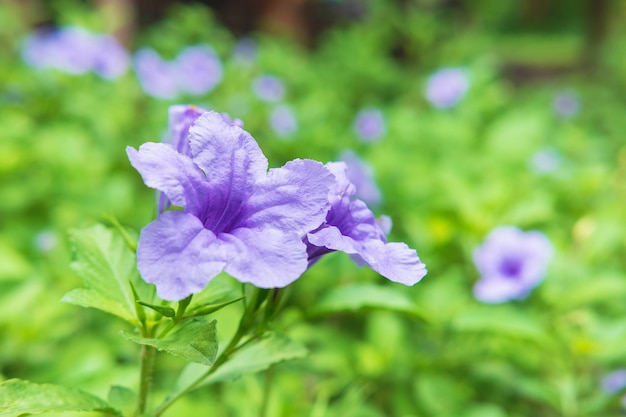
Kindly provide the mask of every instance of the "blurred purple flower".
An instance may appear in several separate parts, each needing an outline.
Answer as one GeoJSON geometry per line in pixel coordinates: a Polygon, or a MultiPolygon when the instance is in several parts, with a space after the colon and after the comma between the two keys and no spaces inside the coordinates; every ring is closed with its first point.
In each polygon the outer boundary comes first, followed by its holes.
{"type": "Polygon", "coordinates": [[[373,142],[383,137],[385,133],[386,129],[384,117],[380,110],[372,108],[366,108],[358,112],[354,122],[354,130],[358,137],[364,142],[373,142]]]}
{"type": "Polygon", "coordinates": [[[222,64],[214,49],[207,45],[196,45],[184,49],[178,56],[175,61],[176,73],[178,80],[179,90],[186,92],[193,95],[203,95],[215,88],[222,78],[222,64]]]}
{"type": "MultiPolygon", "coordinates": [[[[335,184],[329,195],[331,207],[323,224],[314,230],[308,233],[305,241],[308,247],[309,265],[315,263],[321,256],[334,251],[341,251],[351,255],[352,259],[359,265],[367,265],[391,281],[412,285],[418,282],[426,273],[426,267],[420,260],[415,250],[409,248],[406,244],[397,242],[388,243],[383,229],[376,220],[374,215],[364,202],[355,198],[355,187],[348,179],[346,172],[347,168],[344,162],[326,163],[326,167],[335,175],[335,184]]],[[[387,221],[382,221],[386,226],[390,226],[387,221]]]]}
{"type": "Polygon", "coordinates": [[[501,226],[492,231],[487,237],[484,243],[474,251],[474,262],[481,275],[481,279],[474,285],[474,294],[477,299],[487,303],[498,303],[514,299],[525,298],[544,278],[547,266],[552,256],[553,250],[552,245],[545,235],[537,231],[525,232],[515,227],[509,226],[501,226]]]}
{"type": "Polygon", "coordinates": [[[35,246],[39,251],[44,252],[48,252],[54,249],[58,244],[58,238],[57,234],[53,231],[49,230],[45,230],[38,233],[35,237],[35,246]]]}
{"type": "Polygon", "coordinates": [[[427,99],[437,108],[450,108],[456,105],[459,101],[463,99],[470,86],[469,80],[466,74],[462,69],[456,68],[445,68],[436,72],[429,77],[427,81],[426,94],[427,99]]]}
{"type": "Polygon", "coordinates": [[[350,150],[346,150],[340,155],[339,159],[346,163],[348,180],[356,186],[356,197],[359,198],[369,205],[376,206],[380,204],[382,198],[380,190],[374,180],[374,172],[372,167],[359,158],[357,154],[350,150]]]}
{"type": "Polygon", "coordinates": [[[252,86],[253,90],[259,99],[268,102],[275,102],[281,100],[285,94],[285,87],[282,81],[277,77],[270,75],[263,75],[255,79],[252,86]]]}
{"type": "Polygon", "coordinates": [[[251,38],[241,38],[236,44],[234,48],[233,55],[234,60],[239,64],[250,65],[255,61],[258,49],[257,43],[251,38]]]}
{"type": "Polygon", "coordinates": [[[531,160],[531,167],[534,172],[541,174],[548,174],[553,172],[561,165],[562,161],[562,157],[555,149],[551,148],[546,148],[535,153],[531,160]]]}
{"type": "Polygon", "coordinates": [[[22,50],[22,57],[30,66],[41,69],[52,68],[71,74],[78,75],[93,71],[104,78],[111,79],[117,78],[125,73],[128,67],[128,55],[125,49],[111,35],[97,35],[79,27],[67,27],[59,29],[40,29],[32,34],[25,40],[22,50]]]}
{"type": "Polygon", "coordinates": [[[604,376],[601,380],[601,386],[604,392],[608,394],[612,394],[620,391],[626,387],[626,369],[619,369],[604,376]]]}
{"type": "Polygon", "coordinates": [[[278,105],[272,112],[269,120],[272,127],[279,137],[287,137],[296,132],[298,127],[297,120],[293,111],[288,105],[278,105]]]}
{"type": "Polygon", "coordinates": [[[570,91],[564,91],[555,96],[553,103],[553,108],[556,113],[561,117],[565,118],[569,118],[573,117],[579,113],[581,105],[578,96],[574,92],[570,91]]]}
{"type": "Polygon", "coordinates": [[[137,150],[128,146],[127,152],[132,165],[139,171],[147,185],[164,193],[173,204],[185,209],[162,212],[157,219],[142,229],[137,250],[138,267],[143,279],[156,285],[159,296],[167,300],[179,300],[202,290],[214,276],[224,271],[242,282],[249,282],[261,288],[284,287],[299,277],[307,268],[307,247],[302,241],[307,232],[323,222],[329,208],[328,196],[334,177],[321,163],[310,160],[292,160],[282,167],[268,171],[268,162],[251,135],[216,112],[205,112],[190,126],[188,137],[192,157],[180,153],[169,143],[145,143],[137,150]]]}
{"type": "Polygon", "coordinates": [[[176,67],[170,62],[165,61],[161,57],[155,50],[148,48],[142,48],[135,53],[134,59],[135,69],[140,85],[147,94],[154,97],[164,99],[174,99],[178,94],[178,89],[176,71],[176,67]]]}

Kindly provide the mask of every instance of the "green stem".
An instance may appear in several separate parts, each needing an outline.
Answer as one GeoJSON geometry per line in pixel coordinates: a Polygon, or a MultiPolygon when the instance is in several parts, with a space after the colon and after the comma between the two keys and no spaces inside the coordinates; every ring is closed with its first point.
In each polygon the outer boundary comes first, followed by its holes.
{"type": "Polygon", "coordinates": [[[144,414],[146,410],[149,391],[152,380],[152,374],[154,358],[156,350],[154,347],[147,345],[142,345],[141,352],[140,375],[139,388],[137,404],[137,409],[134,416],[140,416],[144,414]]]}

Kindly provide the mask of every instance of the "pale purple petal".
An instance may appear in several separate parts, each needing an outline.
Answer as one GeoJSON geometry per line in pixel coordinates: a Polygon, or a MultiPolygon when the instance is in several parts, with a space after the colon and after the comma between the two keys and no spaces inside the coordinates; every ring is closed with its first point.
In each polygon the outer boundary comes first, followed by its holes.
{"type": "Polygon", "coordinates": [[[340,159],[346,163],[347,167],[347,174],[348,180],[356,187],[356,196],[365,202],[369,205],[375,206],[379,205],[382,199],[381,193],[377,185],[374,181],[374,173],[372,167],[359,158],[352,150],[346,150],[340,155],[340,159]]]}
{"type": "Polygon", "coordinates": [[[172,64],[162,59],[155,50],[144,48],[136,52],[134,58],[135,70],[142,89],[149,95],[157,98],[166,99],[171,99],[179,95],[176,76],[176,70],[172,64]]]}
{"type": "Polygon", "coordinates": [[[523,298],[527,296],[530,290],[524,287],[522,288],[514,282],[495,279],[481,279],[473,286],[473,293],[477,300],[487,303],[500,303],[515,299],[523,298]]]}
{"type": "Polygon", "coordinates": [[[408,286],[413,285],[420,281],[427,273],[426,267],[420,260],[415,250],[408,247],[405,243],[397,242],[385,243],[379,240],[370,240],[365,243],[359,255],[368,266],[391,281],[401,283],[408,286]]]}
{"type": "Polygon", "coordinates": [[[285,87],[282,81],[277,77],[270,75],[264,75],[257,78],[253,81],[253,90],[260,99],[267,102],[275,102],[281,100],[285,93],[285,87]]]}
{"type": "Polygon", "coordinates": [[[76,27],[67,27],[60,30],[57,34],[54,41],[54,50],[56,55],[54,65],[57,68],[65,72],[73,74],[82,74],[95,69],[96,56],[99,51],[96,46],[95,35],[82,28],[76,27]]]}
{"type": "Polygon", "coordinates": [[[128,69],[130,57],[128,53],[120,43],[113,36],[107,35],[100,35],[95,38],[95,47],[97,51],[94,64],[94,70],[97,74],[106,79],[113,80],[125,74],[128,69]]]}
{"type": "Polygon", "coordinates": [[[561,117],[566,118],[570,118],[576,116],[580,112],[581,106],[580,100],[578,96],[575,92],[571,91],[563,91],[554,98],[552,103],[554,111],[561,117]]]}
{"type": "Polygon", "coordinates": [[[355,119],[353,128],[358,137],[364,142],[373,142],[382,138],[386,131],[385,121],[382,113],[379,109],[371,108],[360,110],[355,119]]]}
{"type": "Polygon", "coordinates": [[[608,394],[616,393],[626,388],[626,369],[619,369],[603,376],[601,380],[601,386],[604,392],[608,394]]]}
{"type": "Polygon", "coordinates": [[[453,107],[463,99],[470,87],[470,83],[465,71],[459,68],[445,68],[436,72],[429,77],[427,81],[426,94],[426,98],[436,107],[444,109],[453,107]]]}
{"type": "Polygon", "coordinates": [[[132,165],[141,175],[146,185],[163,192],[174,205],[183,207],[194,214],[199,214],[207,196],[207,187],[205,183],[203,172],[197,167],[189,157],[178,153],[169,144],[155,143],[144,143],[138,151],[131,147],[127,147],[127,153],[132,165]]]}
{"type": "Polygon", "coordinates": [[[174,64],[177,69],[176,73],[179,87],[181,90],[194,95],[201,95],[207,93],[215,88],[222,78],[222,64],[214,49],[207,45],[196,45],[184,49],[178,56],[174,64]]]}
{"type": "Polygon", "coordinates": [[[250,198],[241,218],[241,225],[246,227],[255,228],[264,225],[270,225],[275,228],[302,235],[323,223],[330,205],[328,201],[328,191],[334,181],[334,177],[323,164],[310,160],[295,160],[289,162],[283,167],[270,170],[268,176],[258,183],[254,193],[250,198]]]}
{"type": "Polygon", "coordinates": [[[192,157],[191,150],[188,139],[189,129],[198,118],[204,113],[209,111],[200,107],[192,105],[174,105],[169,107],[169,113],[168,132],[164,142],[173,145],[179,153],[192,157]]]}
{"type": "Polygon", "coordinates": [[[226,264],[221,244],[210,230],[205,229],[199,219],[191,214],[180,211],[170,211],[161,214],[156,220],[142,229],[137,250],[138,267],[144,280],[156,285],[159,297],[173,301],[182,299],[205,288],[209,281],[223,270],[226,264]]]}
{"type": "Polygon", "coordinates": [[[272,112],[269,119],[270,124],[278,136],[282,138],[285,138],[292,135],[297,131],[298,125],[297,120],[293,111],[288,105],[278,105],[272,112]]]}
{"type": "Polygon", "coordinates": [[[219,235],[219,239],[223,241],[231,256],[226,267],[225,271],[241,282],[249,282],[260,288],[278,288],[286,286],[297,279],[307,269],[307,260],[306,247],[298,235],[270,228],[266,229],[255,229],[241,228],[233,230],[231,233],[219,235]]]}

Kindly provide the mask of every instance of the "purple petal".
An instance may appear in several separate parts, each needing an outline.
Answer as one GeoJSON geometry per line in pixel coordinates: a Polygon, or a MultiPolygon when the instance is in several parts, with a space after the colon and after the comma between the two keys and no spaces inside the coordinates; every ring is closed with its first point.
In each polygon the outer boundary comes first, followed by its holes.
{"type": "Polygon", "coordinates": [[[204,113],[209,111],[193,105],[174,105],[169,107],[169,111],[168,134],[164,141],[166,143],[172,144],[178,152],[186,155],[190,157],[192,156],[188,138],[189,129],[198,118],[204,113]]]}
{"type": "Polygon", "coordinates": [[[241,282],[249,282],[260,288],[281,288],[296,280],[307,269],[307,261],[306,246],[295,233],[284,233],[275,229],[253,229],[241,228],[235,230],[231,233],[219,235],[219,239],[224,242],[225,248],[231,255],[227,265],[225,271],[241,282]]]}
{"type": "Polygon", "coordinates": [[[174,205],[180,206],[195,214],[199,214],[207,197],[207,188],[204,182],[204,174],[193,162],[189,157],[178,153],[168,144],[146,143],[140,146],[139,151],[127,146],[127,153],[131,163],[141,175],[146,185],[163,192],[174,205]]]}
{"type": "Polygon", "coordinates": [[[408,285],[413,285],[418,282],[426,275],[427,271],[425,266],[420,260],[415,250],[408,247],[405,243],[397,242],[385,243],[378,240],[371,240],[366,243],[359,254],[363,260],[368,266],[388,279],[392,281],[408,285]]]}
{"type": "Polygon", "coordinates": [[[138,268],[144,280],[156,285],[159,297],[168,300],[179,300],[204,289],[210,280],[223,270],[226,264],[224,254],[220,247],[221,244],[210,230],[205,229],[199,219],[191,214],[180,211],[170,211],[161,214],[157,219],[142,229],[137,250],[138,268]]]}
{"type": "Polygon", "coordinates": [[[251,197],[242,216],[241,224],[245,227],[259,227],[266,225],[301,235],[316,228],[324,222],[328,210],[330,206],[328,202],[328,192],[334,181],[334,177],[323,164],[310,160],[295,160],[287,163],[284,167],[270,170],[269,175],[258,183],[254,193],[251,197]]]}
{"type": "Polygon", "coordinates": [[[207,45],[195,45],[187,48],[180,53],[175,62],[177,69],[178,85],[182,90],[194,95],[199,95],[207,93],[213,89],[222,80],[222,65],[219,58],[213,49],[207,45]]]}
{"type": "Polygon", "coordinates": [[[172,64],[163,60],[156,51],[148,48],[143,48],[136,52],[134,60],[137,76],[143,90],[148,94],[154,97],[164,99],[170,99],[175,98],[178,94],[178,88],[175,75],[175,69],[172,64]]]}

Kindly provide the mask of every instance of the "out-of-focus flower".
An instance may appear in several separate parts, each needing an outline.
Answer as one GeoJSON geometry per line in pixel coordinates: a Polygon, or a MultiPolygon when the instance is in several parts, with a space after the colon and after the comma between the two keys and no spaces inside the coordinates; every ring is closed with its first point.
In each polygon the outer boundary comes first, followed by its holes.
{"type": "Polygon", "coordinates": [[[356,186],[356,197],[362,200],[367,204],[372,206],[376,206],[380,204],[382,198],[380,190],[374,180],[374,172],[371,166],[363,161],[357,154],[350,150],[346,150],[340,154],[339,159],[346,163],[348,180],[356,186]]]}
{"type": "Polygon", "coordinates": [[[539,174],[548,174],[553,172],[561,165],[562,161],[562,157],[555,149],[551,148],[546,148],[535,153],[530,161],[532,170],[539,174]]]}
{"type": "Polygon", "coordinates": [[[554,111],[561,117],[565,118],[569,118],[573,117],[579,113],[581,106],[580,101],[578,97],[574,92],[570,91],[563,91],[555,96],[552,103],[554,111]]]}
{"type": "Polygon", "coordinates": [[[457,68],[445,68],[436,72],[429,77],[427,81],[426,92],[426,97],[435,107],[444,109],[453,107],[464,98],[470,86],[469,80],[464,70],[457,68]]]}
{"type": "Polygon", "coordinates": [[[214,49],[207,45],[196,45],[184,49],[173,61],[166,61],[154,50],[150,48],[142,48],[135,53],[135,68],[140,84],[145,92],[154,97],[164,99],[171,99],[185,93],[192,95],[203,95],[214,89],[222,79],[222,64],[214,49]]]}
{"type": "Polygon", "coordinates": [[[474,251],[474,262],[481,275],[481,279],[474,285],[474,295],[478,300],[488,303],[499,303],[514,299],[525,298],[535,286],[543,280],[549,262],[552,257],[553,251],[552,245],[543,233],[536,231],[525,232],[513,226],[501,226],[492,231],[487,237],[483,244],[474,251]]]}
{"type": "Polygon", "coordinates": [[[35,247],[42,252],[48,252],[52,250],[57,246],[58,242],[58,237],[56,233],[50,230],[44,230],[35,236],[35,247]]]}
{"type": "Polygon", "coordinates": [[[251,65],[255,61],[258,49],[257,43],[251,38],[242,38],[235,45],[233,53],[233,57],[236,62],[240,64],[247,65],[251,65]]]}
{"type": "Polygon", "coordinates": [[[155,50],[148,48],[142,48],[136,52],[134,57],[135,69],[139,82],[144,91],[151,96],[163,99],[173,99],[178,95],[178,91],[176,69],[173,63],[165,61],[161,57],[155,50]]]}
{"type": "Polygon", "coordinates": [[[213,49],[207,45],[196,45],[185,49],[177,56],[175,64],[177,77],[180,90],[193,95],[203,95],[215,88],[222,78],[222,64],[219,58],[213,49]]]}
{"type": "Polygon", "coordinates": [[[283,82],[275,76],[271,75],[263,75],[253,80],[252,88],[257,97],[262,100],[268,102],[275,102],[281,100],[285,94],[285,87],[283,82]]]}
{"type": "Polygon", "coordinates": [[[123,48],[115,38],[109,35],[97,35],[79,27],[67,27],[59,29],[41,29],[30,35],[26,40],[22,49],[22,57],[29,65],[35,68],[54,68],[67,73],[78,75],[93,71],[102,77],[108,79],[114,79],[122,75],[127,71],[129,59],[127,51],[123,48]]]}
{"type": "Polygon", "coordinates": [[[283,104],[276,107],[272,112],[269,119],[270,124],[277,135],[284,138],[289,136],[296,132],[298,127],[297,120],[293,111],[289,106],[283,104]]]}
{"type": "Polygon", "coordinates": [[[619,369],[617,370],[605,375],[600,381],[603,391],[609,394],[612,394],[620,391],[626,387],[626,369],[619,369]]]}
{"type": "Polygon", "coordinates": [[[334,174],[336,182],[329,195],[331,207],[324,222],[321,226],[307,234],[306,241],[308,246],[309,260],[310,266],[322,256],[332,251],[340,251],[350,254],[353,260],[360,265],[367,265],[391,281],[412,285],[418,282],[426,273],[426,267],[420,260],[415,250],[408,247],[405,243],[395,242],[388,243],[383,229],[365,203],[355,198],[355,187],[348,179],[346,172],[347,166],[342,162],[326,163],[327,168],[334,174]]]}
{"type": "Polygon", "coordinates": [[[384,116],[379,109],[371,108],[366,108],[358,112],[355,119],[353,127],[356,134],[363,142],[373,142],[383,137],[385,133],[386,129],[384,116]]]}
{"type": "Polygon", "coordinates": [[[206,111],[191,126],[187,137],[192,157],[178,152],[173,145],[165,143],[145,143],[137,150],[128,146],[127,152],[132,165],[139,171],[147,185],[164,193],[172,204],[184,209],[162,212],[157,219],[142,229],[137,250],[138,267],[143,279],[156,285],[159,296],[167,300],[179,300],[202,290],[214,276],[224,271],[242,282],[249,282],[261,288],[284,287],[296,279],[306,270],[308,263],[307,248],[303,241],[305,234],[323,222],[329,209],[328,194],[334,182],[333,175],[321,163],[310,160],[295,160],[268,172],[267,160],[250,134],[218,113],[206,111]]]}

